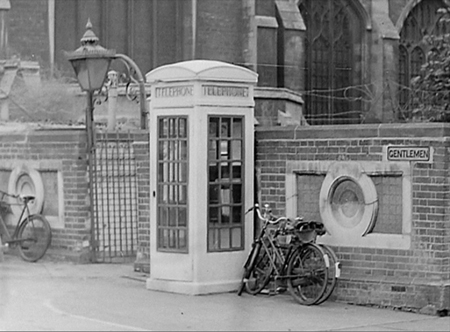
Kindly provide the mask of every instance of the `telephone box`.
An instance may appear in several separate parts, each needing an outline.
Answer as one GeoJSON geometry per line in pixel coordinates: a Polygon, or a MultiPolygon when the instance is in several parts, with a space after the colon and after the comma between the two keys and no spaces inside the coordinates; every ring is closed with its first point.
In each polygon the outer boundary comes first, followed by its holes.
{"type": "Polygon", "coordinates": [[[253,236],[253,215],[244,213],[253,203],[254,143],[254,87],[257,81],[257,74],[245,68],[218,61],[194,60],[162,66],[146,74],[146,81],[151,84],[151,91],[149,125],[150,131],[150,224],[150,277],[146,284],[148,289],[190,294],[203,294],[236,290],[242,274],[243,264],[250,248],[253,236]]]}

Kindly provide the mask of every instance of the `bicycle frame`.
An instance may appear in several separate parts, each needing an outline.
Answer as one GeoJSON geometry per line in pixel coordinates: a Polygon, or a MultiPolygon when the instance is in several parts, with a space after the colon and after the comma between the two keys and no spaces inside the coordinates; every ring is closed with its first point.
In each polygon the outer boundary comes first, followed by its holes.
{"type": "Polygon", "coordinates": [[[269,246],[262,240],[262,245],[267,254],[269,258],[270,263],[273,268],[272,274],[274,270],[275,272],[274,280],[284,280],[292,278],[297,278],[298,280],[299,275],[287,275],[286,271],[289,260],[292,254],[302,246],[302,244],[298,242],[292,244],[288,243],[286,249],[276,244],[272,235],[269,234],[263,237],[268,239],[270,246],[275,254],[274,256],[268,254],[270,253],[269,246]]]}
{"type": "Polygon", "coordinates": [[[292,252],[292,246],[287,247],[288,251],[285,255],[279,246],[275,245],[274,238],[271,234],[265,234],[262,240],[262,245],[264,249],[268,255],[271,265],[276,273],[275,280],[280,279],[285,279],[286,277],[284,274],[285,268],[286,270],[288,260],[292,252]],[[263,239],[268,239],[270,246],[273,250],[275,256],[270,255],[269,247],[263,239]],[[277,264],[278,261],[281,264],[277,264]]]}
{"type": "MultiPolygon", "coordinates": [[[[25,215],[25,211],[27,216],[30,216],[30,213],[28,205],[28,200],[24,199],[23,209],[16,225],[14,231],[12,235],[9,231],[5,221],[0,214],[0,226],[1,234],[3,234],[7,237],[3,239],[2,238],[2,242],[10,244],[13,244],[24,241],[24,239],[19,239],[17,238],[19,230],[21,225],[25,219],[25,218],[22,217],[25,215]]],[[[12,205],[8,203],[7,203],[5,204],[12,205]]],[[[4,200],[3,203],[5,203],[4,200]]],[[[22,204],[17,204],[20,205],[22,204]]]]}

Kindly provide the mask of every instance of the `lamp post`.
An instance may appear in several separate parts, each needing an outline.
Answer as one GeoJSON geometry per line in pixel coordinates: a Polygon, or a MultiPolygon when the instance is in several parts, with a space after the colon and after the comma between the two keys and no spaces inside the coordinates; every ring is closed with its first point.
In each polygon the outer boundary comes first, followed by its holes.
{"type": "Polygon", "coordinates": [[[91,253],[95,254],[95,229],[94,210],[93,206],[94,200],[94,185],[93,180],[94,174],[94,158],[95,146],[94,139],[93,118],[94,104],[93,97],[95,92],[101,89],[105,81],[111,62],[115,55],[115,51],[106,49],[98,44],[99,39],[92,30],[92,25],[89,19],[86,26],[86,31],[81,39],[81,46],[75,51],[66,53],[67,58],[71,63],[74,69],[79,84],[82,90],[87,92],[86,127],[89,174],[90,219],[91,223],[91,253]]]}
{"type": "Polygon", "coordinates": [[[115,50],[106,49],[99,45],[99,40],[92,30],[92,25],[89,19],[86,26],[86,31],[81,39],[81,46],[73,52],[66,52],[66,56],[73,66],[78,82],[82,90],[87,92],[86,127],[88,155],[90,191],[91,237],[92,235],[91,245],[94,253],[94,227],[93,194],[94,184],[93,180],[94,170],[94,154],[95,150],[93,121],[94,101],[94,93],[102,88],[107,76],[111,62],[116,59],[122,61],[128,70],[130,79],[139,85],[141,130],[147,127],[146,120],[147,116],[146,103],[145,83],[144,78],[140,70],[133,60],[127,56],[122,54],[116,54],[115,50]],[[135,72],[136,78],[132,76],[131,69],[135,72]]]}

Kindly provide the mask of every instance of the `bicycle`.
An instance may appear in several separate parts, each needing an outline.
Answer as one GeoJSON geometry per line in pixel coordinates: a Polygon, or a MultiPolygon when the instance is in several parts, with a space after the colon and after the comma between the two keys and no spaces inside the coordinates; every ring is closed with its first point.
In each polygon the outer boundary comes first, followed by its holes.
{"type": "Polygon", "coordinates": [[[276,283],[281,283],[281,289],[287,286],[287,290],[298,303],[306,305],[318,304],[326,293],[329,277],[329,258],[322,248],[314,242],[316,233],[324,234],[323,224],[315,222],[304,222],[302,218],[297,218],[293,221],[286,217],[274,217],[266,203],[262,212],[256,203],[247,213],[253,210],[257,212],[258,217],[263,223],[259,235],[255,240],[244,266],[244,271],[237,295],[241,295],[244,289],[250,294],[256,295],[264,289],[271,279],[276,283]],[[268,230],[269,225],[280,225],[277,229],[272,232],[268,230]],[[286,241],[280,241],[280,237],[285,237],[286,241]]]}
{"type": "Polygon", "coordinates": [[[328,257],[329,261],[329,270],[326,290],[319,301],[315,304],[320,304],[326,301],[330,297],[334,290],[337,284],[338,279],[340,276],[341,268],[341,264],[332,248],[325,244],[318,244],[322,249],[328,257]]]}
{"type": "Polygon", "coordinates": [[[12,234],[12,236],[6,222],[0,213],[0,235],[2,235],[2,242],[8,246],[13,248],[18,245],[20,255],[25,261],[36,262],[44,256],[51,243],[52,235],[50,224],[44,216],[39,214],[31,214],[28,204],[34,200],[35,196],[25,195],[15,195],[0,191],[1,196],[0,203],[0,209],[10,211],[12,203],[6,201],[5,196],[19,201],[18,205],[23,205],[23,209],[12,234]]]}

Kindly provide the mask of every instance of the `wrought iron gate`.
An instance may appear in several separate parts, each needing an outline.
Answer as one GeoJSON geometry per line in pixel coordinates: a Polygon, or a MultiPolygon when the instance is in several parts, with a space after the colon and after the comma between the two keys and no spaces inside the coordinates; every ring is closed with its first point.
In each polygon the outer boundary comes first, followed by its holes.
{"type": "Polygon", "coordinates": [[[133,135],[126,133],[97,133],[93,162],[95,167],[93,174],[93,208],[94,222],[95,252],[96,262],[128,262],[135,259],[138,239],[138,205],[137,170],[133,142],[133,135]]]}

